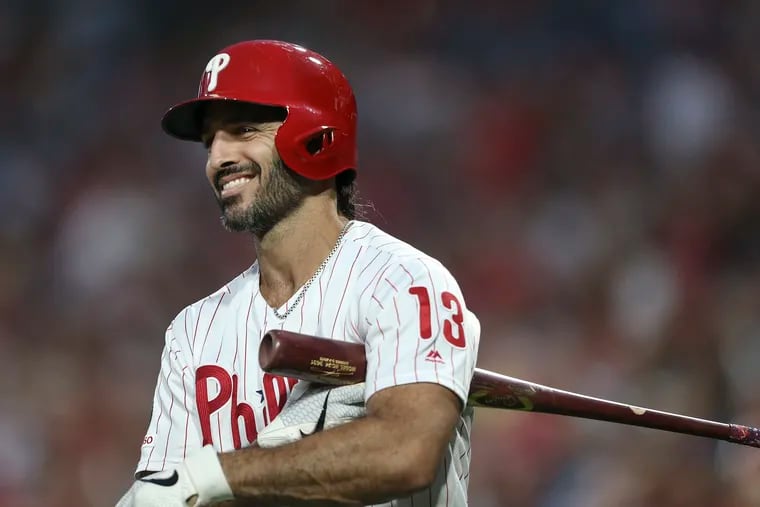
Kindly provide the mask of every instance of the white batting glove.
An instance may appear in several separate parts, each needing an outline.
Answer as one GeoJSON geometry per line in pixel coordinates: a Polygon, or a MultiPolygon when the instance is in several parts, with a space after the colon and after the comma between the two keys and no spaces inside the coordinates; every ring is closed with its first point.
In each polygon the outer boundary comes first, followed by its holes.
{"type": "Polygon", "coordinates": [[[117,502],[116,507],[200,507],[235,498],[225,477],[217,454],[211,445],[207,445],[189,456],[177,468],[154,473],[137,480],[126,494],[117,502]]]}
{"type": "Polygon", "coordinates": [[[276,447],[299,440],[314,433],[335,427],[365,416],[366,412],[364,401],[365,383],[337,387],[314,384],[302,381],[297,383],[279,415],[258,434],[256,443],[263,448],[276,447]]]}

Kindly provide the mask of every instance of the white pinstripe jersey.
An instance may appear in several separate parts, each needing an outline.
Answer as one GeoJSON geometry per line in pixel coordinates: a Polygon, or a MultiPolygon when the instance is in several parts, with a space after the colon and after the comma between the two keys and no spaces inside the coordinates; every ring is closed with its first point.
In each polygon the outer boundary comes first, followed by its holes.
{"type": "MultiPolygon", "coordinates": [[[[465,306],[461,291],[451,274],[438,261],[366,222],[353,221],[333,257],[285,320],[279,319],[260,295],[257,263],[217,292],[183,309],[168,327],[149,428],[143,442],[137,471],[158,471],[178,465],[190,451],[210,442],[220,452],[245,447],[256,439],[257,432],[277,416],[296,381],[263,373],[258,366],[259,339],[270,329],[281,329],[365,344],[367,360],[366,400],[379,390],[396,385],[419,382],[435,382],[447,387],[465,401],[475,366],[480,330],[478,320],[465,306]]],[[[464,409],[432,488],[384,505],[399,507],[466,506],[469,473],[472,408],[464,409]]],[[[298,297],[298,290],[278,311],[283,314],[298,297]]]]}

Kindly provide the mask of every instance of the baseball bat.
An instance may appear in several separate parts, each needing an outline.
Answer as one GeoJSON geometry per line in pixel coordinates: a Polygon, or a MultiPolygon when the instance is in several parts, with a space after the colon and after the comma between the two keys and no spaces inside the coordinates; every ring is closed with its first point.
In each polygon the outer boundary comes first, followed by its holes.
{"type": "MultiPolygon", "coordinates": [[[[611,422],[722,440],[733,443],[760,448],[760,429],[748,426],[724,423],[630,405],[570,392],[476,368],[470,387],[468,406],[527,411],[560,415],[611,422]]],[[[365,345],[311,336],[282,330],[270,330],[263,337],[259,350],[259,362],[264,371],[274,374],[296,378],[312,382],[335,385],[346,385],[364,381],[366,373],[365,345]]]]}

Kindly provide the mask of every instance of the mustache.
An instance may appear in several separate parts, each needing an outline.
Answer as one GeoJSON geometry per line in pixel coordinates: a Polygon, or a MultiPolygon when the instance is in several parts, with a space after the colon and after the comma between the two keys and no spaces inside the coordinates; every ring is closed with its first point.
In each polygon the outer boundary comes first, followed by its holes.
{"type": "Polygon", "coordinates": [[[231,175],[240,174],[252,174],[257,175],[261,173],[261,169],[259,165],[253,162],[247,162],[249,163],[236,164],[225,166],[217,171],[214,177],[214,183],[216,188],[219,189],[219,184],[221,179],[231,175]]]}

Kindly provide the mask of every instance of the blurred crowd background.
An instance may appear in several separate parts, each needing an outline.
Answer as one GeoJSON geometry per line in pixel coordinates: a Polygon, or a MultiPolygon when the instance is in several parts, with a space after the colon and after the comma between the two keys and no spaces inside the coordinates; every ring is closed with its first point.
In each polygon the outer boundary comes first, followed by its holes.
{"type": "MultiPolygon", "coordinates": [[[[149,415],[165,328],[182,307],[211,293],[254,261],[250,238],[224,232],[203,174],[204,149],[163,135],[158,123],[166,107],[195,93],[202,69],[217,49],[242,39],[273,38],[298,42],[326,55],[342,68],[356,89],[360,113],[360,187],[369,220],[442,260],[457,277],[483,328],[479,366],[568,390],[706,418],[760,426],[760,58],[760,3],[751,0],[455,1],[432,0],[245,2],[203,2],[196,0],[8,0],[0,6],[0,505],[12,507],[111,506],[129,485],[149,415]]],[[[482,410],[476,414],[470,492],[472,507],[744,507],[760,505],[760,451],[700,438],[555,416],[482,410]]]]}

